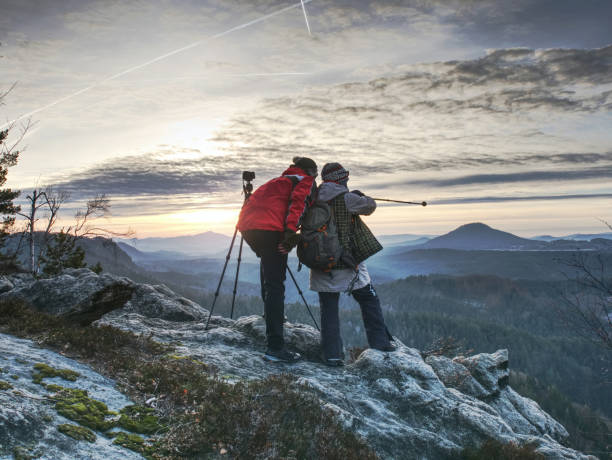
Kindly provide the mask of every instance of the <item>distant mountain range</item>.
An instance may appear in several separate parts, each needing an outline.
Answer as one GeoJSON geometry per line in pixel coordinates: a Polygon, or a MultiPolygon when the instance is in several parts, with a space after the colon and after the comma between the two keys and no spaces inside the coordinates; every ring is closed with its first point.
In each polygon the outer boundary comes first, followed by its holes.
{"type": "Polygon", "coordinates": [[[180,252],[182,257],[189,256],[195,257],[215,255],[224,250],[228,249],[232,238],[225,235],[210,231],[198,234],[173,237],[159,237],[136,239],[121,239],[117,241],[126,244],[142,252],[155,253],[161,256],[163,252],[180,252]]]}
{"type": "Polygon", "coordinates": [[[543,243],[519,237],[509,233],[494,229],[482,223],[472,223],[461,226],[444,235],[432,239],[418,246],[419,249],[438,249],[442,248],[464,250],[477,250],[500,249],[512,250],[525,249],[533,249],[543,243]]]}
{"type": "Polygon", "coordinates": [[[530,239],[536,240],[545,241],[549,242],[557,240],[574,240],[589,241],[593,239],[603,238],[606,239],[612,239],[612,232],[607,233],[595,234],[574,234],[566,236],[561,237],[557,237],[549,235],[545,235],[537,236],[530,239]]]}
{"type": "MultiPolygon", "coordinates": [[[[563,237],[544,235],[532,238],[524,238],[491,227],[483,223],[472,223],[461,226],[443,236],[408,234],[376,235],[385,248],[384,254],[414,249],[498,250],[586,250],[591,249],[596,250],[607,249],[612,238],[612,233],[590,234],[574,234],[563,237]]],[[[119,245],[136,262],[149,262],[157,260],[171,260],[206,257],[213,258],[225,258],[231,242],[230,236],[210,231],[199,234],[164,238],[164,237],[118,240],[119,245]]],[[[244,257],[254,260],[250,250],[245,249],[244,257]]],[[[239,240],[238,236],[234,250],[237,251],[239,240]]]]}
{"type": "Polygon", "coordinates": [[[391,246],[410,245],[422,244],[426,242],[435,237],[435,235],[428,235],[406,234],[393,234],[389,235],[377,235],[377,239],[380,241],[383,246],[387,247],[391,246]]]}
{"type": "Polygon", "coordinates": [[[414,246],[410,249],[443,249],[466,250],[495,250],[518,251],[560,251],[583,250],[612,250],[612,240],[603,238],[599,235],[590,241],[574,239],[555,239],[548,241],[523,238],[510,233],[494,229],[484,223],[472,223],[461,226],[444,235],[432,239],[422,244],[414,246]]]}

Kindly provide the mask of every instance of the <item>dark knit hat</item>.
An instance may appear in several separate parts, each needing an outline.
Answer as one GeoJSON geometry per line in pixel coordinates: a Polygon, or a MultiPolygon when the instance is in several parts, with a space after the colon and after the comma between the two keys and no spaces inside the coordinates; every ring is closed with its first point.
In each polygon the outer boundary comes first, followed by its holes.
{"type": "Polygon", "coordinates": [[[334,162],[325,164],[322,170],[321,174],[321,178],[326,182],[335,182],[340,183],[348,180],[349,175],[349,171],[343,168],[343,166],[339,163],[334,162]]]}
{"type": "Polygon", "coordinates": [[[305,157],[299,157],[297,156],[293,158],[293,165],[301,169],[309,175],[315,177],[318,175],[318,171],[316,163],[312,159],[305,157]]]}

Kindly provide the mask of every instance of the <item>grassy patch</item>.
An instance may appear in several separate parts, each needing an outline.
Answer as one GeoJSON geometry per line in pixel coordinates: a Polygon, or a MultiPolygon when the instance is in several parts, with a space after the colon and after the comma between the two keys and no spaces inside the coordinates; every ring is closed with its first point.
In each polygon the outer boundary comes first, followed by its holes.
{"type": "Polygon", "coordinates": [[[68,381],[76,381],[80,375],[78,372],[68,369],[57,369],[43,363],[38,363],[34,365],[34,370],[32,380],[35,383],[40,384],[44,378],[60,377],[61,378],[68,381]]]}
{"type": "Polygon", "coordinates": [[[342,426],[331,411],[322,407],[318,398],[307,387],[297,384],[291,375],[273,376],[257,381],[239,381],[233,384],[218,376],[215,368],[193,359],[184,359],[172,354],[172,348],[143,337],[109,327],[80,327],[71,322],[30,310],[26,305],[15,302],[0,301],[0,328],[11,334],[32,338],[51,348],[59,349],[86,362],[99,372],[116,380],[120,388],[140,404],[123,409],[119,421],[109,418],[112,414],[102,402],[91,399],[85,390],[68,389],[55,385],[45,385],[49,391],[55,392],[56,408],[62,415],[94,430],[105,432],[118,424],[131,431],[154,434],[150,440],[145,441],[133,434],[118,433],[115,442],[154,459],[204,458],[221,454],[231,458],[345,458],[376,459],[376,455],[363,440],[342,426]],[[144,401],[153,398],[156,402],[156,411],[143,407],[144,401]]]}
{"type": "Polygon", "coordinates": [[[95,442],[97,438],[94,432],[93,432],[87,428],[81,426],[69,424],[63,424],[58,426],[58,431],[74,439],[79,440],[84,440],[91,443],[95,442]]]}
{"type": "Polygon", "coordinates": [[[0,381],[0,390],[8,390],[13,388],[11,384],[8,382],[1,380],[0,381]]]}
{"type": "Polygon", "coordinates": [[[535,447],[530,445],[520,446],[514,443],[505,443],[495,440],[487,440],[478,448],[467,448],[462,451],[458,459],[465,460],[545,460],[545,456],[535,451],[535,447]]]}

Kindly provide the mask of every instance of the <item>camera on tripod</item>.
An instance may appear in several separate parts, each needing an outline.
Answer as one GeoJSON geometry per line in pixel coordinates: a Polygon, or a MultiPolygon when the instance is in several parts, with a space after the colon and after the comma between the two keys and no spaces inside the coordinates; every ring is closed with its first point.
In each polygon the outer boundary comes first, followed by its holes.
{"type": "Polygon", "coordinates": [[[253,184],[251,183],[255,178],[255,172],[251,171],[243,171],[242,173],[243,187],[243,192],[245,196],[245,202],[247,201],[253,191],[253,184]]]}

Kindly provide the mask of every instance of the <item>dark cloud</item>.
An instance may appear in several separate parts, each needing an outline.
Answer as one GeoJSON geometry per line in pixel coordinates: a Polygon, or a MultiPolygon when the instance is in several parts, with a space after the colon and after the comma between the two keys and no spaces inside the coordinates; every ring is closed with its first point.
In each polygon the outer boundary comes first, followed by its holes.
{"type": "Polygon", "coordinates": [[[477,60],[460,62],[455,61],[446,63],[450,68],[446,75],[442,77],[439,84],[444,83],[450,84],[456,81],[471,85],[482,85],[494,82],[507,84],[512,83],[532,84],[550,86],[557,86],[570,83],[606,84],[612,82],[612,45],[595,49],[549,49],[538,51],[527,49],[503,49],[492,52],[486,56],[477,60]]]}
{"type": "MultiPolygon", "coordinates": [[[[487,41],[491,47],[503,47],[525,45],[547,48],[563,46],[575,46],[589,48],[605,46],[612,42],[612,36],[609,25],[609,19],[612,15],[612,4],[607,0],[590,0],[586,2],[577,2],[573,0],[515,0],[506,2],[497,0],[428,0],[409,2],[423,10],[439,16],[444,21],[458,26],[458,33],[477,42],[487,41]]],[[[396,2],[382,1],[385,3],[406,4],[406,2],[396,2]]]]}
{"type": "Polygon", "coordinates": [[[235,155],[205,157],[193,149],[176,149],[167,146],[151,155],[137,155],[124,157],[108,161],[63,178],[58,178],[53,181],[55,187],[70,192],[76,196],[92,196],[103,193],[116,197],[133,197],[146,196],[157,197],[196,194],[217,194],[233,190],[241,190],[242,170],[257,170],[257,177],[261,178],[278,174],[291,163],[291,157],[279,161],[275,158],[263,159],[256,153],[235,155]],[[196,154],[198,158],[180,158],[181,154],[196,154]]]}
{"type": "Polygon", "coordinates": [[[612,165],[608,166],[587,169],[556,171],[531,171],[510,173],[492,174],[477,174],[454,177],[446,179],[416,180],[403,182],[404,185],[426,185],[432,187],[449,187],[482,184],[499,184],[523,182],[544,182],[599,179],[609,179],[612,175],[612,165]]]}
{"type": "Polygon", "coordinates": [[[493,197],[495,196],[475,197],[462,197],[430,201],[428,205],[479,203],[493,203],[500,202],[523,201],[548,201],[583,199],[612,198],[612,193],[601,193],[599,194],[579,194],[557,195],[544,195],[522,196],[517,196],[513,197],[509,196],[493,197]]]}

